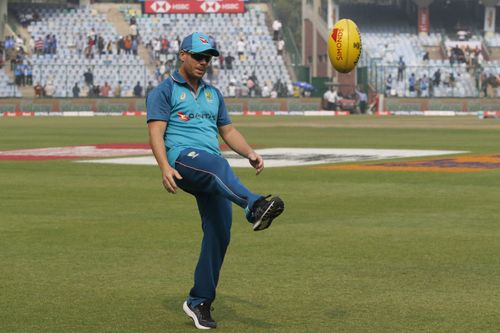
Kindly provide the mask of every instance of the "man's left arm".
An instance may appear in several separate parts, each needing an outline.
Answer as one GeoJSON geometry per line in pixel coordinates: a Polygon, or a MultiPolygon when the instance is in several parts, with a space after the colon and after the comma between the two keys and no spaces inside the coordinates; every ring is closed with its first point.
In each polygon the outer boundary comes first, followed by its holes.
{"type": "Polygon", "coordinates": [[[219,127],[218,129],[220,135],[226,144],[234,151],[240,155],[248,159],[250,163],[256,170],[256,175],[260,174],[264,167],[263,158],[253,150],[239,131],[231,124],[227,124],[219,127]]]}

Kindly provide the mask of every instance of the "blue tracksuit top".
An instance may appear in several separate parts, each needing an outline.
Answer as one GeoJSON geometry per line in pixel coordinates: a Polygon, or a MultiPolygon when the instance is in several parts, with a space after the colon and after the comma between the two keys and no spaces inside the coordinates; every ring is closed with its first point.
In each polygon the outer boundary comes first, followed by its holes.
{"type": "Polygon", "coordinates": [[[173,167],[181,151],[187,148],[197,148],[217,155],[221,155],[218,140],[218,127],[226,125],[231,123],[222,95],[218,89],[201,80],[196,95],[179,72],[175,71],[169,78],[165,80],[150,92],[146,100],[147,116],[147,121],[158,120],[168,122],[164,137],[169,164],[173,167]]]}

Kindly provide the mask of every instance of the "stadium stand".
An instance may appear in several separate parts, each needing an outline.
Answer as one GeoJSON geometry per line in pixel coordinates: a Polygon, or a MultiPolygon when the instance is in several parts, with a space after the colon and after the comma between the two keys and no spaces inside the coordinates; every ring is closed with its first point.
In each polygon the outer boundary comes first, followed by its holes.
{"type": "MultiPolygon", "coordinates": [[[[143,87],[154,78],[141,58],[132,54],[118,54],[115,44],[120,37],[112,25],[107,21],[106,16],[86,7],[76,9],[42,8],[38,10],[40,20],[30,24],[27,28],[35,40],[44,39],[48,35],[55,35],[57,39],[57,52],[49,52],[35,53],[28,59],[33,65],[33,80],[44,85],[52,83],[55,87],[54,97],[66,97],[73,96],[72,91],[73,84],[78,83],[80,87],[85,87],[84,73],[90,69],[93,75],[93,86],[102,86],[106,81],[113,89],[121,80],[122,84],[121,96],[132,96],[133,87],[139,81],[143,87]],[[88,35],[101,35],[106,44],[111,41],[113,46],[110,54],[99,54],[97,46],[93,47],[90,54],[77,45],[83,40],[87,41],[88,35]]],[[[84,88],[80,94],[85,94],[84,88]]],[[[83,47],[87,47],[86,41],[83,47]]]]}
{"type": "MultiPolygon", "coordinates": [[[[254,75],[261,91],[266,85],[271,90],[280,85],[287,87],[282,95],[287,95],[292,82],[282,56],[278,54],[277,44],[272,40],[272,34],[266,24],[265,13],[256,8],[250,7],[242,14],[175,14],[137,15],[136,19],[139,30],[145,44],[152,45],[164,36],[170,41],[180,38],[193,32],[193,26],[197,30],[205,32],[216,40],[217,46],[226,58],[230,53],[235,59],[230,70],[223,68],[218,60],[214,59],[212,65],[218,67],[219,71],[213,76],[211,81],[227,96],[232,96],[234,89],[236,95],[246,95],[245,87],[248,78],[254,75]],[[241,39],[246,44],[242,57],[238,56],[238,43],[241,39]],[[254,42],[258,48],[255,58],[251,55],[250,46],[254,42]]],[[[123,12],[127,21],[131,19],[133,15],[129,8],[124,7],[123,12]]],[[[255,94],[260,95],[258,88],[255,94]]]]}

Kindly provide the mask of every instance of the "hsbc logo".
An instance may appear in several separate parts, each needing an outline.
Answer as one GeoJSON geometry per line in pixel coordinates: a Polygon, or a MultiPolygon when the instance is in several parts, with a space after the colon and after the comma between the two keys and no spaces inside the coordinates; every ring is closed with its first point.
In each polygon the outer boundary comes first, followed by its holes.
{"type": "Polygon", "coordinates": [[[151,6],[152,11],[156,12],[157,13],[166,13],[170,11],[171,9],[171,5],[166,1],[156,1],[152,3],[151,6]]]}
{"type": "Polygon", "coordinates": [[[219,11],[221,7],[221,5],[217,2],[210,1],[206,1],[202,3],[200,7],[204,13],[214,13],[219,11]]]}

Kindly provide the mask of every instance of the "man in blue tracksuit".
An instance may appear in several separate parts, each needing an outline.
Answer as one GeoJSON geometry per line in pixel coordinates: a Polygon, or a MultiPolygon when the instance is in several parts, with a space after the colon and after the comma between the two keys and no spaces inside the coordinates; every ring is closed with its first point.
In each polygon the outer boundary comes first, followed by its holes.
{"type": "Polygon", "coordinates": [[[219,52],[213,47],[208,36],[198,31],[184,38],[181,45],[179,55],[181,65],[178,71],[151,91],[147,98],[147,120],[151,147],[162,174],[163,185],[169,193],[175,193],[178,187],[195,196],[202,222],[203,236],[201,252],[194,276],[194,285],[183,305],[183,309],[199,329],[216,328],[216,322],[211,318],[210,308],[215,296],[219,274],[227,247],[229,243],[232,220],[232,202],[243,208],[247,219],[252,224],[255,231],[266,229],[284,210],[284,203],[279,197],[267,198],[249,191],[236,176],[225,159],[221,155],[218,140],[218,133],[231,149],[246,158],[256,170],[257,175],[264,169],[263,158],[255,152],[232,124],[220,91],[202,80],[212,57],[219,56],[219,52]]]}

